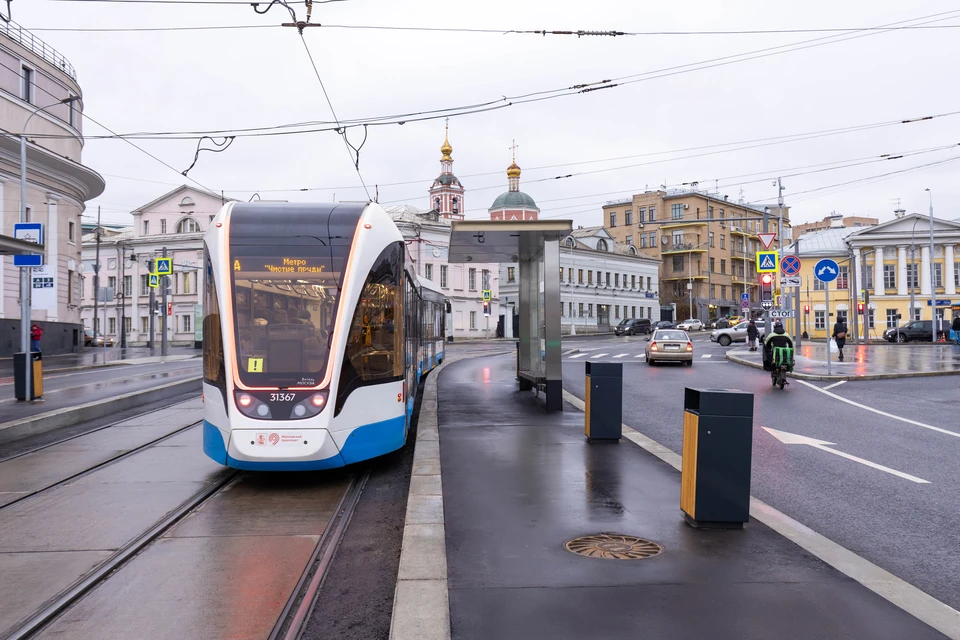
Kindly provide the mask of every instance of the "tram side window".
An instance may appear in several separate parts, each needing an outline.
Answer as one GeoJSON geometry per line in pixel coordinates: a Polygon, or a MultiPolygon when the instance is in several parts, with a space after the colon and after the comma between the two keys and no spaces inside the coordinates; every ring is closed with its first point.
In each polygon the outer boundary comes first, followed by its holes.
{"type": "Polygon", "coordinates": [[[224,355],[220,312],[215,279],[209,254],[205,250],[205,283],[203,303],[203,365],[204,379],[211,384],[225,387],[224,355]]]}
{"type": "Polygon", "coordinates": [[[367,384],[398,379],[403,373],[404,326],[403,317],[404,310],[403,289],[400,282],[403,265],[403,243],[395,243],[384,250],[375,262],[364,285],[353,316],[348,337],[338,393],[338,411],[347,395],[355,388],[367,384]]]}

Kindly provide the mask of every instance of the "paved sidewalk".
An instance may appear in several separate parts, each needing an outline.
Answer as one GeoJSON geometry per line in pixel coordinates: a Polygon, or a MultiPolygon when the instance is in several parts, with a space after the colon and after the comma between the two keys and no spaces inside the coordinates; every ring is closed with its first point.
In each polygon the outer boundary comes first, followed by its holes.
{"type": "MultiPolygon", "coordinates": [[[[823,380],[862,380],[960,374],[960,348],[949,343],[918,346],[889,344],[847,345],[844,349],[844,362],[838,362],[836,353],[831,355],[832,361],[829,375],[827,364],[827,344],[804,341],[796,356],[796,364],[792,377],[800,379],[823,380]]],[[[762,351],[751,352],[744,348],[730,350],[725,354],[728,360],[744,365],[762,369],[762,351]]]]}
{"type": "MultiPolygon", "coordinates": [[[[511,359],[500,357],[477,357],[450,363],[438,376],[439,457],[442,475],[442,510],[450,615],[452,639],[562,638],[566,639],[621,638],[774,640],[803,638],[896,639],[927,640],[944,636],[754,519],[742,531],[696,530],[684,524],[679,507],[680,474],[672,467],[626,439],[616,444],[586,444],[583,433],[583,414],[568,405],[563,413],[545,413],[531,393],[517,391],[511,359]],[[567,552],[563,544],[575,537],[600,533],[635,535],[664,545],[660,555],[642,560],[613,560],[584,557],[567,552]]],[[[425,566],[443,565],[443,561],[424,557],[425,566]]]]}
{"type": "MultiPolygon", "coordinates": [[[[129,347],[124,349],[117,347],[107,347],[104,354],[104,348],[89,347],[80,353],[43,356],[43,369],[45,373],[82,370],[124,364],[140,364],[181,360],[201,356],[201,351],[192,347],[169,347],[167,357],[160,356],[160,347],[156,348],[153,352],[148,347],[129,347]]],[[[13,377],[13,358],[0,359],[0,378],[13,377]]]]}

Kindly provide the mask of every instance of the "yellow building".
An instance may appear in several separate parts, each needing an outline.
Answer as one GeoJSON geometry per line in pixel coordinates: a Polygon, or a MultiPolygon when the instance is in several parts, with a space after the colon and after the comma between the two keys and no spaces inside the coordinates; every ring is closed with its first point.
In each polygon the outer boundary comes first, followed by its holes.
{"type": "MultiPolygon", "coordinates": [[[[660,304],[676,302],[680,318],[694,317],[702,320],[741,313],[741,295],[747,293],[754,308],[758,303],[758,277],[755,267],[756,252],[762,248],[756,233],[763,231],[764,208],[731,201],[726,197],[693,189],[650,190],[603,206],[604,227],[617,241],[637,248],[641,254],[661,260],[660,277],[660,304]],[[688,311],[692,299],[693,311],[688,311]]],[[[778,231],[778,211],[775,205],[768,213],[769,231],[778,231]]],[[[789,207],[783,207],[785,244],[790,236],[789,207]]]]}
{"type": "MultiPolygon", "coordinates": [[[[957,294],[960,289],[960,261],[955,259],[957,247],[960,243],[960,223],[934,218],[933,268],[930,259],[930,218],[924,215],[910,214],[872,227],[831,229],[805,235],[798,239],[803,281],[800,291],[802,331],[815,338],[824,338],[838,318],[846,320],[851,338],[863,336],[864,329],[872,340],[882,339],[884,332],[914,320],[931,320],[934,308],[930,302],[933,293],[937,301],[936,313],[939,318],[952,319],[952,307],[958,304],[957,294]],[[841,271],[838,279],[830,284],[830,305],[826,306],[824,286],[813,277],[813,266],[824,256],[838,261],[841,271]],[[865,304],[864,313],[853,322],[859,304],[865,304]],[[914,302],[910,313],[911,289],[914,302]],[[808,315],[802,312],[804,306],[809,307],[808,315]]],[[[793,246],[785,249],[785,253],[793,253],[793,246]]]]}

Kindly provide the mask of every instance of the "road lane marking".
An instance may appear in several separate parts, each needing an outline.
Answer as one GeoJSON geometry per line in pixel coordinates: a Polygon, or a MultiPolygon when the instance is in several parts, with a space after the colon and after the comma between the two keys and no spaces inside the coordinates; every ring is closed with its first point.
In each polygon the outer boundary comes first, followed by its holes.
{"type": "Polygon", "coordinates": [[[593,357],[598,358],[599,358],[609,355],[606,353],[596,353],[598,354],[593,354],[593,357]]]}
{"type": "Polygon", "coordinates": [[[627,353],[623,353],[613,356],[613,358],[622,358],[628,355],[627,353]]]}
{"type": "Polygon", "coordinates": [[[645,354],[639,354],[633,357],[637,358],[645,358],[645,354]]]}
{"type": "MultiPolygon", "coordinates": [[[[756,498],[750,496],[750,515],[839,571],[953,640],[960,640],[960,612],[907,582],[756,498]]],[[[680,455],[623,423],[622,428],[625,437],[681,472],[682,460],[680,455]]],[[[582,412],[585,408],[584,401],[563,389],[563,398],[582,412]]]]}
{"type": "Polygon", "coordinates": [[[704,354],[700,356],[702,357],[700,358],[712,358],[712,354],[704,354]]]}
{"type": "Polygon", "coordinates": [[[569,359],[580,358],[585,356],[589,354],[583,353],[578,353],[580,354],[571,355],[569,358],[569,359]]]}
{"type": "Polygon", "coordinates": [[[846,383],[846,380],[841,380],[841,381],[831,384],[825,387],[823,387],[824,390],[828,390],[843,384],[846,383]]]}
{"type": "Polygon", "coordinates": [[[801,435],[778,430],[767,427],[761,427],[766,431],[783,443],[789,445],[797,444],[810,446],[816,449],[828,452],[864,465],[919,484],[929,484],[930,482],[912,475],[902,472],[893,469],[829,447],[837,444],[801,435]]]}
{"type": "Polygon", "coordinates": [[[941,433],[960,438],[960,433],[927,424],[899,416],[856,402],[833,393],[803,380],[795,380],[799,383],[826,395],[851,405],[886,417],[916,426],[941,433]]]}

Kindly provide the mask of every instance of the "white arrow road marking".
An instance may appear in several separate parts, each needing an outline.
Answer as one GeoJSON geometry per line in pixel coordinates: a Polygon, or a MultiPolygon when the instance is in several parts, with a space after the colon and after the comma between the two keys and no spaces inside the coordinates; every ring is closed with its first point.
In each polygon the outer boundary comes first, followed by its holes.
{"type": "Polygon", "coordinates": [[[833,393],[803,380],[795,380],[797,382],[826,395],[856,407],[896,420],[941,433],[960,438],[960,433],[952,431],[899,416],[856,402],[833,393]]]}
{"type": "Polygon", "coordinates": [[[565,355],[570,355],[579,351],[580,350],[574,349],[573,350],[569,350],[563,353],[562,355],[567,356],[565,355]]]}
{"type": "Polygon", "coordinates": [[[866,460],[828,447],[837,444],[829,442],[791,433],[764,427],[762,428],[785,444],[795,444],[808,445],[820,450],[828,452],[839,456],[885,472],[910,481],[924,484],[930,482],[919,478],[866,460]]]}
{"type": "Polygon", "coordinates": [[[580,354],[571,355],[570,358],[571,359],[584,357],[585,356],[589,354],[583,353],[578,353],[580,354]]]}
{"type": "Polygon", "coordinates": [[[637,358],[645,358],[645,354],[640,354],[633,357],[637,358]]]}
{"type": "Polygon", "coordinates": [[[831,384],[825,387],[823,387],[824,390],[828,390],[834,388],[843,384],[847,381],[845,380],[841,380],[841,381],[831,384]]]}
{"type": "Polygon", "coordinates": [[[628,355],[627,353],[623,353],[613,356],[613,358],[622,358],[628,355]]]}

